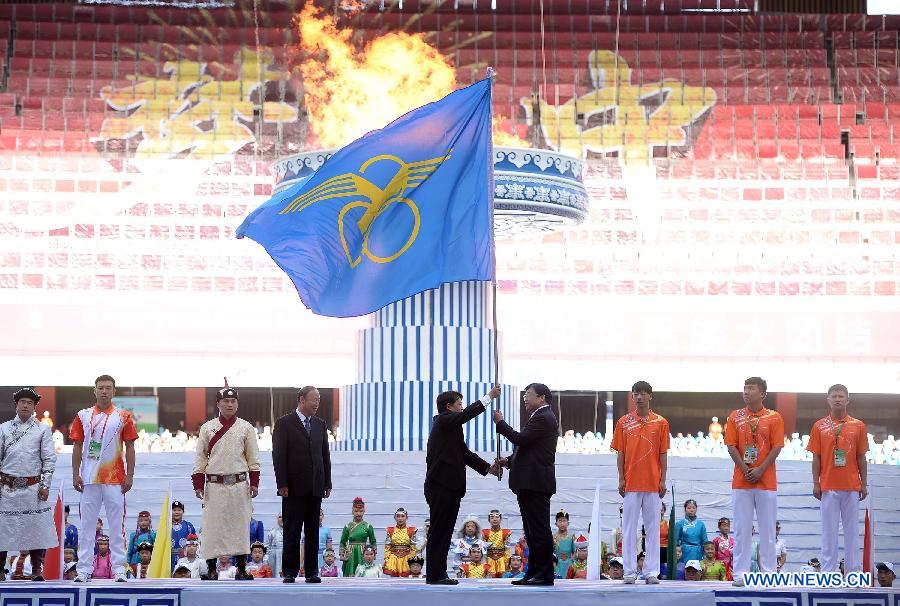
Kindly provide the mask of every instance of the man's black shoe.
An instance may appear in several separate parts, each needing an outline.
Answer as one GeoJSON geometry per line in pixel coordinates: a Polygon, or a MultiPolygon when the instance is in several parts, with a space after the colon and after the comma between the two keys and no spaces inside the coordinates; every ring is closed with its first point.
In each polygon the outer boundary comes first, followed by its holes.
{"type": "Polygon", "coordinates": [[[295,582],[295,578],[292,576],[288,576],[284,577],[282,582],[285,583],[293,583],[295,582]]]}
{"type": "Polygon", "coordinates": [[[445,578],[444,579],[432,580],[427,580],[425,584],[432,585],[458,585],[459,581],[457,579],[445,578]]]}
{"type": "Polygon", "coordinates": [[[318,576],[309,576],[311,577],[306,577],[305,582],[308,583],[321,583],[322,581],[320,577],[318,576]]]}
{"type": "Polygon", "coordinates": [[[514,585],[522,585],[526,584],[527,580],[528,581],[532,579],[529,577],[524,577],[526,578],[517,579],[512,581],[511,584],[514,585]]]}

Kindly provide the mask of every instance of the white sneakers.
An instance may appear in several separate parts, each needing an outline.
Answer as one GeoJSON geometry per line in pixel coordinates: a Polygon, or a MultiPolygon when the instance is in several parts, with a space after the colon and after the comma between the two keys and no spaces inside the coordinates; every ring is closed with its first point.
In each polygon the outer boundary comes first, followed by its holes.
{"type": "Polygon", "coordinates": [[[127,579],[125,574],[119,574],[115,576],[115,581],[118,582],[127,582],[127,579]]]}
{"type": "Polygon", "coordinates": [[[745,587],[745,582],[743,578],[743,574],[742,576],[735,577],[732,584],[735,587],[745,587]]]}
{"type": "Polygon", "coordinates": [[[635,584],[636,580],[636,575],[626,575],[623,580],[625,585],[626,584],[635,584]]]}
{"type": "Polygon", "coordinates": [[[657,576],[655,576],[651,575],[646,578],[646,584],[650,585],[651,584],[659,584],[659,580],[657,576]]]}

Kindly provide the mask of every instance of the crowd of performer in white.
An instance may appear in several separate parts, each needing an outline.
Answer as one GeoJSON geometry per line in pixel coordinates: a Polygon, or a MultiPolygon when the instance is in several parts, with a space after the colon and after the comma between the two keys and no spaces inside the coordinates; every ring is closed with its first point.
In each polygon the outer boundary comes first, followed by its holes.
{"type": "MultiPolygon", "coordinates": [[[[501,392],[498,386],[467,408],[456,391],[440,394],[429,441],[425,493],[431,510],[421,546],[401,507],[388,531],[383,564],[377,566],[374,530],[363,518],[365,506],[360,498],[353,503],[354,522],[345,526],[338,553],[319,539],[321,501],[332,492],[328,431],[318,416],[319,394],[313,386],[300,390],[297,410],[278,420],[273,433],[275,475],[284,518],[278,560],[273,571],[263,541],[251,541],[253,500],[259,491],[260,471],[257,429],[238,416],[239,393],[227,385],[216,394],[218,416],[200,427],[192,478],[196,497],[203,502],[202,540],[190,524],[181,525],[184,505],[175,503],[182,548],[172,553],[174,577],[247,580],[262,576],[281,576],[286,583],[299,577],[316,584],[324,576],[423,576],[423,547],[438,553],[427,561],[424,576],[429,584],[454,584],[439,553],[459,555],[452,569],[457,577],[510,577],[516,585],[552,585],[557,578],[585,578],[587,538],[549,532],[549,498],[555,491],[556,419],[549,406],[552,395],[547,386],[532,383],[525,391],[526,420],[519,432],[511,428],[497,410],[493,414],[497,430],[517,447],[511,456],[485,462],[462,443],[462,425],[484,412],[501,392]],[[488,528],[477,528],[462,550],[450,538],[465,488],[466,465],[484,475],[510,469],[510,487],[519,499],[525,529],[520,546],[502,526],[500,511],[491,511],[488,528]],[[565,562],[560,555],[560,542],[566,543],[565,562]]],[[[130,412],[114,406],[115,380],[104,374],[94,382],[95,404],[78,412],[71,426],[73,488],[81,495],[76,563],[66,564],[67,576],[80,584],[102,576],[120,582],[146,576],[154,537],[147,512],[140,513],[137,530],[126,547],[125,496],[134,484],[136,425],[130,412]],[[105,533],[94,527],[102,509],[110,526],[105,533]],[[108,571],[95,570],[101,561],[108,571]]],[[[751,376],[743,385],[743,406],[727,416],[723,441],[735,465],[732,480],[733,538],[726,529],[727,578],[740,588],[750,570],[773,572],[780,568],[776,550],[777,488],[776,460],[785,443],[782,415],[764,406],[768,387],[763,379],[751,376]]],[[[661,518],[671,437],[667,420],[651,408],[653,388],[644,380],[631,387],[635,409],[617,420],[610,446],[617,454],[618,490],[623,499],[621,556],[604,557],[604,572],[619,566],[614,577],[627,584],[657,584],[662,577],[661,518]],[[643,552],[638,539],[643,527],[643,552]]],[[[8,552],[30,555],[30,581],[42,581],[44,551],[59,546],[50,493],[57,455],[50,427],[35,418],[41,396],[31,387],[15,392],[16,417],[0,425],[0,561],[5,567],[8,552]]],[[[865,422],[849,415],[849,389],[836,383],[826,391],[827,415],[813,423],[806,448],[811,455],[811,494],[820,501],[822,546],[820,571],[845,573],[862,571],[859,504],[866,498],[868,437],[865,422]],[[838,537],[843,526],[844,560],[839,557],[838,537]]],[[[688,501],[678,532],[680,572],[688,579],[707,557],[706,533],[696,533],[688,501]]],[[[893,563],[878,563],[879,582],[893,582],[893,563]]],[[[463,539],[469,535],[468,521],[461,531],[463,539]]],[[[0,567],[0,581],[6,580],[6,571],[0,567]]]]}

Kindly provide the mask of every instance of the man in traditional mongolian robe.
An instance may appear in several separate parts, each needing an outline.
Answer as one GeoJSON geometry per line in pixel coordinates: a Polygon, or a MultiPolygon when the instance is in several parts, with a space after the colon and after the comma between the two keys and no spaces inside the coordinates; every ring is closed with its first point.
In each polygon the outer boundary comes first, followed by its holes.
{"type": "MultiPolygon", "coordinates": [[[[58,546],[59,542],[53,517],[53,508],[49,500],[50,487],[57,457],[54,448],[51,429],[34,418],[35,408],[41,397],[32,388],[25,388],[15,392],[16,417],[0,425],[0,562],[5,564],[8,552],[30,552],[31,568],[31,581],[43,581],[42,572],[43,550],[58,546]]],[[[0,564],[0,581],[5,580],[5,574],[0,564]]]]}
{"type": "Polygon", "coordinates": [[[234,556],[237,569],[235,580],[253,580],[252,576],[246,572],[246,555],[251,551],[248,531],[252,510],[252,498],[257,497],[260,478],[257,433],[252,425],[236,416],[238,407],[238,391],[227,386],[217,393],[218,417],[207,422],[200,428],[192,480],[197,497],[203,499],[203,516],[201,546],[202,557],[206,559],[209,572],[206,579],[215,579],[216,561],[220,556],[234,556]]]}

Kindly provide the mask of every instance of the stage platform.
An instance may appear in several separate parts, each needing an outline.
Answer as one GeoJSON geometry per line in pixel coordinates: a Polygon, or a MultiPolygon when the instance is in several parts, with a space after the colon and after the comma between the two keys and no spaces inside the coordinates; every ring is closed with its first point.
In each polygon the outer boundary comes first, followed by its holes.
{"type": "Polygon", "coordinates": [[[51,582],[40,584],[10,581],[0,584],[0,606],[294,606],[299,603],[335,606],[365,606],[371,604],[409,604],[421,606],[493,606],[511,604],[518,606],[544,606],[550,601],[559,600],[567,606],[595,606],[602,603],[620,606],[795,606],[900,606],[900,588],[853,590],[775,590],[735,589],[729,583],[672,581],[653,586],[641,584],[630,586],[611,581],[558,581],[554,587],[513,587],[508,580],[462,580],[456,587],[426,586],[422,580],[402,579],[325,579],[321,585],[294,584],[286,585],[279,580],[256,580],[250,582],[222,581],[211,582],[170,580],[132,581],[126,584],[95,580],[85,585],[51,582]]]}

